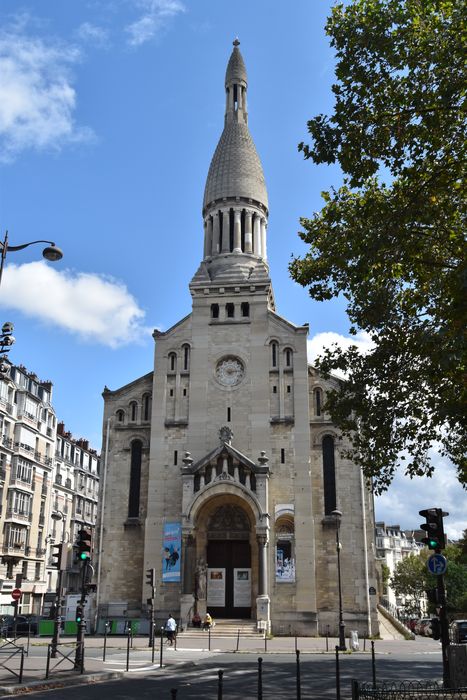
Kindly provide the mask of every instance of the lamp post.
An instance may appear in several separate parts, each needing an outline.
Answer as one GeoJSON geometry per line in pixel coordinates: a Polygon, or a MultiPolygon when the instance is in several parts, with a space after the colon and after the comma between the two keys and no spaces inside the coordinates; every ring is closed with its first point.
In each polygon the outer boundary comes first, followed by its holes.
{"type": "MultiPolygon", "coordinates": [[[[62,587],[62,582],[63,572],[59,564],[57,578],[55,602],[54,621],[54,628],[51,646],[51,657],[56,658],[58,645],[60,637],[61,615],[62,587]]],[[[54,511],[51,515],[52,519],[63,523],[62,529],[61,542],[62,548],[64,547],[66,538],[66,515],[61,511],[54,511]]]]}
{"type": "Polygon", "coordinates": [[[345,625],[343,619],[342,590],[340,555],[341,546],[340,539],[340,524],[342,516],[342,512],[338,510],[331,511],[335,519],[336,529],[336,546],[337,558],[338,580],[339,604],[339,651],[346,651],[345,634],[345,625]]]}
{"type": "Polygon", "coordinates": [[[45,243],[50,244],[43,250],[42,254],[45,259],[54,262],[60,260],[63,256],[61,249],[56,246],[54,242],[46,240],[36,240],[24,244],[13,246],[9,245],[8,238],[8,232],[7,230],[3,241],[0,241],[0,284],[1,284],[5,260],[8,251],[15,252],[21,250],[38,243],[45,243]]]}

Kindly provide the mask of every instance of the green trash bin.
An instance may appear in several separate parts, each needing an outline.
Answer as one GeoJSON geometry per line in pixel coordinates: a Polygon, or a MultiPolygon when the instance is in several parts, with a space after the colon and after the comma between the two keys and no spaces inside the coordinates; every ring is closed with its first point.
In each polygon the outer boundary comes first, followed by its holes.
{"type": "Polygon", "coordinates": [[[54,621],[52,620],[40,620],[39,623],[39,636],[53,636],[54,630],[54,621]]]}

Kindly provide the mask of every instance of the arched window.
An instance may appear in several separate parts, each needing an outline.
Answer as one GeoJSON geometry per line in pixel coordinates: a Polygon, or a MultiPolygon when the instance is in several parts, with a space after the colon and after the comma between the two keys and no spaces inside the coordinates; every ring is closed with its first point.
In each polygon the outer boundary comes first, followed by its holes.
{"type": "Polygon", "coordinates": [[[125,418],[125,414],[124,410],[120,409],[116,411],[116,417],[118,422],[123,423],[125,418]]]}
{"type": "Polygon", "coordinates": [[[287,347],[284,351],[284,355],[285,365],[286,368],[291,368],[293,364],[293,353],[291,349],[287,347]]]}
{"type": "Polygon", "coordinates": [[[190,347],[187,343],[182,346],[183,358],[183,368],[185,371],[189,370],[190,356],[190,347]]]}
{"type": "Polygon", "coordinates": [[[130,404],[130,420],[134,423],[137,419],[137,405],[136,401],[132,401],[130,404]]]}
{"type": "Polygon", "coordinates": [[[278,346],[277,342],[273,341],[271,344],[271,364],[274,369],[278,366],[278,346]]]}
{"type": "Polygon", "coordinates": [[[334,437],[327,435],[322,439],[323,471],[324,499],[324,509],[325,515],[330,515],[336,508],[336,485],[335,462],[335,452],[334,437]]]}
{"type": "Polygon", "coordinates": [[[275,526],[276,550],[276,582],[295,582],[295,563],[294,540],[294,519],[292,514],[281,515],[276,521],[275,526]]]}
{"type": "Polygon", "coordinates": [[[314,397],[314,411],[316,416],[321,416],[322,414],[322,405],[323,393],[321,388],[316,388],[313,393],[314,397]]]}
{"type": "Polygon", "coordinates": [[[220,318],[219,317],[219,305],[217,304],[211,304],[211,318],[216,319],[220,318]]]}
{"type": "Polygon", "coordinates": [[[172,352],[168,354],[168,363],[169,371],[173,372],[174,371],[176,370],[176,353],[172,352]]]}
{"type": "Polygon", "coordinates": [[[128,515],[129,518],[139,518],[140,494],[141,470],[142,454],[142,442],[139,440],[134,440],[131,445],[130,476],[128,515]]]}
{"type": "Polygon", "coordinates": [[[233,303],[227,303],[226,306],[226,317],[229,318],[234,318],[235,312],[235,308],[233,303]]]}
{"type": "Polygon", "coordinates": [[[146,393],[143,397],[143,419],[144,421],[148,421],[150,420],[151,410],[151,395],[146,393]]]}
{"type": "Polygon", "coordinates": [[[242,302],[241,307],[241,313],[242,317],[249,317],[250,313],[249,304],[248,302],[242,302]]]}

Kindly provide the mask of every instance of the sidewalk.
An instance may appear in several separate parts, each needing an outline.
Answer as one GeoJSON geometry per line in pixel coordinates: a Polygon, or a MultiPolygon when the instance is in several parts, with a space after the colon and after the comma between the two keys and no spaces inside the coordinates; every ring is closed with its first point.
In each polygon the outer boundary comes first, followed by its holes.
{"type": "MultiPolygon", "coordinates": [[[[102,656],[104,641],[103,636],[87,636],[85,640],[85,674],[74,671],[72,663],[63,659],[59,653],[58,659],[51,659],[49,679],[45,680],[47,658],[47,648],[51,638],[32,638],[30,642],[29,655],[24,657],[23,678],[22,683],[4,668],[0,668],[0,696],[19,694],[25,691],[99,682],[125,677],[128,648],[127,637],[109,636],[106,643],[106,663],[102,656]],[[109,664],[117,666],[122,670],[106,669],[109,664]]],[[[197,638],[177,636],[177,651],[164,645],[163,652],[163,667],[160,669],[160,646],[157,638],[153,666],[151,657],[152,653],[147,637],[134,637],[129,652],[129,673],[145,668],[149,672],[163,672],[165,668],[180,664],[195,663],[208,654],[230,653],[249,654],[287,653],[294,654],[297,648],[301,654],[335,654],[336,638],[280,637],[264,640],[246,637],[239,640],[237,651],[237,638],[216,636],[213,632],[209,651],[209,635],[197,638]]],[[[418,638],[414,641],[396,640],[375,640],[375,655],[397,653],[403,648],[406,653],[441,653],[439,643],[427,638],[418,638]]],[[[0,653],[0,662],[19,672],[20,655],[7,661],[6,655],[0,653]]],[[[58,650],[67,654],[72,648],[73,639],[64,637],[58,650]]],[[[371,654],[371,642],[360,640],[360,649],[355,654],[371,654]]],[[[18,643],[23,643],[27,649],[27,640],[17,639],[18,643]]],[[[74,651],[69,658],[74,661],[74,651]]]]}

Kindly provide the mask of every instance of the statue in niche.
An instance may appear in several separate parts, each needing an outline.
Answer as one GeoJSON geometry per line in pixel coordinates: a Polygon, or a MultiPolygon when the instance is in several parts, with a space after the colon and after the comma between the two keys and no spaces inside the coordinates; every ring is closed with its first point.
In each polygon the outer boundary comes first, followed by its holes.
{"type": "Polygon", "coordinates": [[[195,573],[195,600],[205,600],[206,598],[207,571],[205,561],[203,557],[200,557],[197,562],[195,573]]]}

